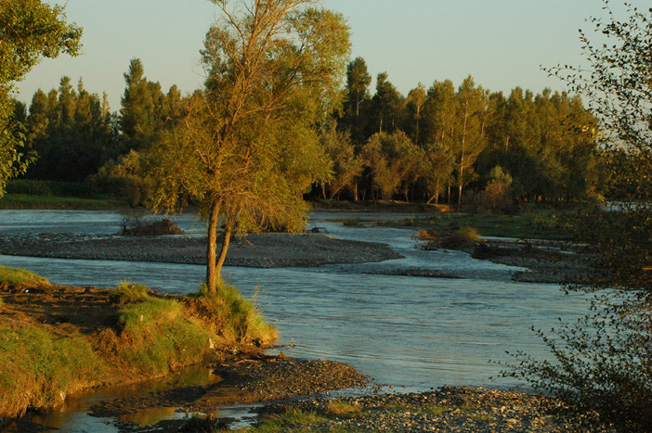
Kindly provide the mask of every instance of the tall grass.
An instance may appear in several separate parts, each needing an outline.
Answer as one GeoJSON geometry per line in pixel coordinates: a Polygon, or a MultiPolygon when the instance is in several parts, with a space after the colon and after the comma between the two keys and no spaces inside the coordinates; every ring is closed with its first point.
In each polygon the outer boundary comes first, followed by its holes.
{"type": "Polygon", "coordinates": [[[255,303],[242,296],[236,287],[227,284],[223,284],[218,287],[217,293],[210,293],[204,284],[197,295],[191,295],[188,299],[189,307],[196,310],[195,314],[207,321],[209,326],[219,335],[227,340],[231,340],[243,343],[256,342],[262,344],[272,342],[278,338],[278,333],[275,327],[268,323],[263,317],[255,303]]]}
{"type": "Polygon", "coordinates": [[[4,283],[9,285],[28,284],[48,284],[48,280],[32,272],[25,269],[17,269],[0,266],[0,284],[4,283]]]}
{"type": "Polygon", "coordinates": [[[108,329],[103,331],[100,337],[100,351],[121,368],[137,374],[149,376],[162,376],[180,367],[200,362],[210,352],[213,335],[196,321],[184,314],[184,307],[178,300],[153,298],[148,296],[146,300],[125,305],[119,311],[119,328],[118,332],[108,329]]]}
{"type": "Polygon", "coordinates": [[[63,402],[66,395],[88,387],[100,380],[106,370],[105,365],[93,350],[90,343],[81,335],[75,334],[59,337],[42,328],[26,327],[19,329],[12,329],[5,325],[0,325],[0,417],[14,417],[22,415],[27,407],[52,407],[63,402]]]}
{"type": "MultiPolygon", "coordinates": [[[[123,377],[125,373],[139,379],[166,375],[180,367],[198,363],[215,352],[216,344],[235,342],[250,342],[263,343],[273,341],[277,336],[276,330],[263,319],[255,305],[240,295],[237,289],[231,286],[223,286],[215,296],[204,290],[195,296],[182,298],[161,296],[141,285],[123,282],[109,296],[110,303],[119,304],[114,327],[108,327],[95,334],[83,336],[72,328],[66,328],[66,335],[49,325],[38,323],[17,325],[13,322],[0,321],[0,419],[19,416],[29,407],[50,408],[62,403],[66,395],[92,386],[117,374],[123,377]]],[[[0,267],[0,284],[47,283],[44,279],[28,271],[0,267]]],[[[4,311],[4,307],[0,298],[0,308],[4,311]]]]}

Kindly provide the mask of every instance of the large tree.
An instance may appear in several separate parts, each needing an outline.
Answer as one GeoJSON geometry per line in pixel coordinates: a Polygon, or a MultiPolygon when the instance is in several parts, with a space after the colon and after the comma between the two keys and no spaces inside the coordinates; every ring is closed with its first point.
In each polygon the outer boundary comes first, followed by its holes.
{"type": "Polygon", "coordinates": [[[44,4],[39,0],[3,0],[0,4],[0,196],[2,196],[7,179],[25,170],[25,166],[23,156],[20,151],[24,144],[25,136],[21,126],[11,119],[15,105],[11,98],[16,82],[21,80],[43,57],[56,57],[63,52],[74,56],[79,52],[82,29],[73,24],[67,24],[63,7],[44,4]]]}
{"type": "Polygon", "coordinates": [[[319,176],[325,177],[324,158],[315,126],[322,120],[340,93],[338,89],[349,52],[349,32],[342,16],[320,7],[317,0],[212,0],[223,17],[207,34],[202,57],[208,75],[204,91],[192,99],[185,119],[153,149],[157,168],[155,174],[159,181],[156,205],[171,209],[180,205],[180,195],[187,195],[199,202],[202,215],[208,220],[208,237],[206,283],[209,291],[216,292],[221,284],[221,270],[233,231],[243,233],[269,226],[296,231],[304,228],[306,207],[301,196],[319,176]],[[221,250],[217,252],[217,230],[221,222],[224,226],[221,250]]]}

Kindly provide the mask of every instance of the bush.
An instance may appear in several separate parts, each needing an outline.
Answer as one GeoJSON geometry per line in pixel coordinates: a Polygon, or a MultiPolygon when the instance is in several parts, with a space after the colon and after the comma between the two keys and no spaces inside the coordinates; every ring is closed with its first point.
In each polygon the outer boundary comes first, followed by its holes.
{"type": "Polygon", "coordinates": [[[652,327],[651,302],[632,294],[625,295],[615,292],[606,292],[595,296],[590,302],[590,313],[573,323],[562,323],[551,335],[540,330],[536,331],[548,347],[555,361],[542,361],[522,352],[513,354],[518,362],[504,371],[503,375],[522,378],[538,389],[560,398],[570,404],[576,418],[578,431],[597,431],[610,425],[623,432],[648,432],[652,418],[652,364],[652,327]]]}
{"type": "Polygon", "coordinates": [[[463,227],[455,230],[443,231],[433,229],[423,230],[419,230],[418,239],[428,241],[424,246],[425,250],[446,249],[463,249],[472,247],[481,240],[480,235],[477,230],[471,227],[463,227]]]}
{"type": "Polygon", "coordinates": [[[124,236],[154,236],[170,234],[181,234],[183,231],[172,223],[167,217],[156,221],[149,221],[145,220],[141,217],[136,216],[136,217],[131,216],[124,218],[121,224],[121,230],[120,234],[124,236]]]}
{"type": "Polygon", "coordinates": [[[98,173],[89,178],[91,184],[95,190],[111,194],[119,198],[126,200],[132,206],[147,205],[154,187],[152,180],[145,176],[143,167],[145,163],[142,156],[137,152],[133,150],[127,154],[120,157],[117,162],[111,160],[101,167],[98,173]]]}

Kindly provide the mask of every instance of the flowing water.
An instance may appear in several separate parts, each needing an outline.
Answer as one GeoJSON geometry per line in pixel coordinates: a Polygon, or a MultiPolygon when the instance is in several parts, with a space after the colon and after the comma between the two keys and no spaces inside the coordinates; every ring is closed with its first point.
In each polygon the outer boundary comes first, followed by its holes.
{"type": "MultiPolygon", "coordinates": [[[[493,379],[501,370],[499,363],[511,360],[505,352],[522,350],[546,358],[545,347],[529,328],[550,329],[560,316],[569,321],[587,311],[584,301],[580,295],[564,295],[556,285],[518,283],[511,281],[511,273],[520,269],[473,259],[466,253],[455,251],[426,251],[417,248],[413,230],[380,228],[347,228],[337,221],[361,216],[353,213],[311,213],[310,225],[339,238],[387,243],[405,258],[383,262],[353,265],[331,265],[314,268],[290,268],[266,269],[227,267],[225,272],[229,281],[240,288],[246,296],[255,296],[265,315],[276,324],[282,335],[281,344],[294,343],[294,348],[284,348],[285,355],[302,358],[336,360],[354,365],[378,382],[407,390],[426,390],[444,385],[468,385],[499,388],[516,387],[523,385],[511,379],[493,379]],[[456,279],[384,275],[380,274],[404,269],[429,269],[461,277],[456,279]]],[[[204,275],[203,266],[137,262],[64,260],[1,256],[0,265],[29,268],[58,284],[105,287],[114,287],[123,280],[144,284],[159,291],[180,294],[196,291],[204,275]]],[[[86,233],[116,233],[124,216],[115,212],[51,211],[0,211],[0,234],[55,232],[86,233]]],[[[191,215],[180,215],[173,221],[191,235],[203,233],[204,226],[191,215]]],[[[407,217],[399,214],[364,214],[363,219],[407,217]]],[[[86,431],[80,420],[67,431],[86,431]]]]}

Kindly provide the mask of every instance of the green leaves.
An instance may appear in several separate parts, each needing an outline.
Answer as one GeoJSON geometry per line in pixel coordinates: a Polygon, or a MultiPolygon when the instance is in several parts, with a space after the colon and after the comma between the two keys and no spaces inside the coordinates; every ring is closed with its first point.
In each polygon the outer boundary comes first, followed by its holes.
{"type": "Polygon", "coordinates": [[[31,160],[17,150],[24,145],[25,138],[16,125],[11,125],[9,120],[14,106],[9,98],[15,82],[20,80],[44,57],[56,57],[63,52],[74,56],[79,52],[82,29],[73,24],[66,24],[63,7],[44,4],[39,0],[4,0],[0,5],[0,132],[0,197],[2,196],[7,179],[23,172],[31,160]]]}

